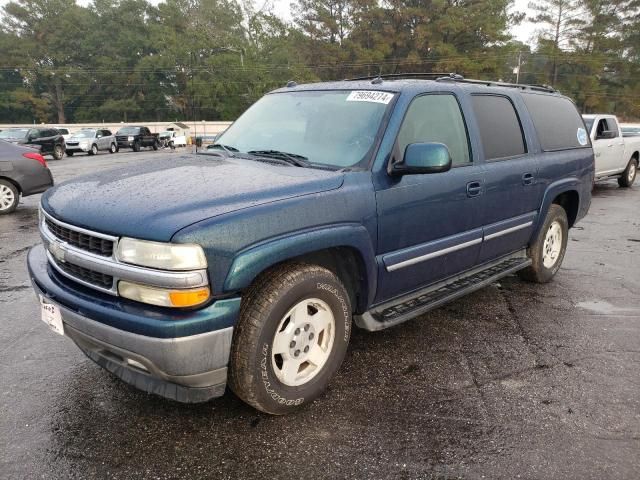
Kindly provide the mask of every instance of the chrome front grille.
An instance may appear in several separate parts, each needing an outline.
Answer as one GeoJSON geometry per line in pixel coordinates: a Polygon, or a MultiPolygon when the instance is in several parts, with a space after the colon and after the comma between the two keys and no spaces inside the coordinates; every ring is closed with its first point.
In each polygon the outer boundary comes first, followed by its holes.
{"type": "Polygon", "coordinates": [[[208,277],[206,269],[190,271],[166,271],[123,263],[116,258],[118,238],[65,223],[53,217],[41,208],[40,230],[50,264],[59,274],[85,286],[113,295],[118,295],[118,281],[123,280],[159,288],[180,289],[195,288],[209,284],[208,277]]]}
{"type": "Polygon", "coordinates": [[[69,228],[51,220],[50,218],[45,218],[46,225],[50,232],[58,239],[76,247],[105,257],[112,257],[114,249],[114,241],[109,239],[101,238],[91,234],[69,228]]]}

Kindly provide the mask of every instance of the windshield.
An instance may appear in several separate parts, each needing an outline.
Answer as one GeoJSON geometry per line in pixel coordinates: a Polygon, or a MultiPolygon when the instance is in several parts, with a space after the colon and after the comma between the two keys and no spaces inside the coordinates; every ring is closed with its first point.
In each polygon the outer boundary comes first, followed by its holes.
{"type": "Polygon", "coordinates": [[[392,93],[360,91],[302,91],[266,95],[252,106],[216,140],[230,150],[243,153],[255,151],[261,152],[276,151],[303,157],[311,163],[339,167],[352,167],[365,159],[373,146],[375,138],[388,105],[393,97],[392,93]]]}
{"type": "Polygon", "coordinates": [[[125,127],[119,130],[118,130],[117,134],[130,135],[139,133],[139,127],[125,127]]]}
{"type": "Polygon", "coordinates": [[[591,132],[594,121],[594,118],[584,118],[585,125],[587,129],[588,134],[589,133],[591,132]]]}
{"type": "Polygon", "coordinates": [[[95,135],[96,130],[81,130],[73,135],[74,138],[93,138],[95,135]]]}
{"type": "Polygon", "coordinates": [[[29,129],[24,128],[26,129],[12,129],[4,130],[0,132],[0,138],[21,138],[26,137],[27,134],[29,130],[29,129]]]}

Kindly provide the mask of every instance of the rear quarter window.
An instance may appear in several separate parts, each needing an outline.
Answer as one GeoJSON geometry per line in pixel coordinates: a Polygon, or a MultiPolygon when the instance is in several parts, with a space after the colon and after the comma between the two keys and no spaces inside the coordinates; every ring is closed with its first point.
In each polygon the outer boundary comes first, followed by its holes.
{"type": "Polygon", "coordinates": [[[582,118],[578,112],[574,103],[564,97],[550,95],[527,93],[520,93],[533,122],[542,150],[549,151],[590,147],[589,137],[582,118]]]}

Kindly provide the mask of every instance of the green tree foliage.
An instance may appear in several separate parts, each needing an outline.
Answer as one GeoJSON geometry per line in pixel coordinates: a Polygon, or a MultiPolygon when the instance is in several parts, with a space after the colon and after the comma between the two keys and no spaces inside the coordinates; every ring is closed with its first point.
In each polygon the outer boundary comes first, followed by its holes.
{"type": "Polygon", "coordinates": [[[539,27],[537,42],[530,46],[514,40],[509,32],[525,15],[514,11],[512,0],[300,0],[292,6],[294,23],[285,23],[270,11],[267,3],[255,3],[251,0],[166,0],[154,5],[145,0],[93,0],[89,5],[72,0],[13,0],[4,7],[0,35],[0,122],[57,122],[233,119],[263,94],[292,80],[299,82],[339,79],[380,73],[433,72],[456,72],[475,78],[516,81],[515,69],[521,60],[520,82],[552,84],[575,99],[582,111],[611,111],[628,118],[640,118],[640,0],[533,0],[530,15],[539,27]]]}

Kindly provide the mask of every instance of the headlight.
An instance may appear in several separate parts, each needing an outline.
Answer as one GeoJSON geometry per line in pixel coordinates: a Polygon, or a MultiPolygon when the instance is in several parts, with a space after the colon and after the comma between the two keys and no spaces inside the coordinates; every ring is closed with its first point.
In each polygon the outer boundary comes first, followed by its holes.
{"type": "Polygon", "coordinates": [[[134,136],[128,136],[128,141],[132,141],[134,140],[134,136]]]}
{"type": "Polygon", "coordinates": [[[210,291],[208,287],[202,287],[194,289],[182,290],[171,290],[152,287],[124,281],[118,281],[118,291],[119,295],[125,298],[149,304],[170,307],[191,307],[199,305],[207,301],[210,295],[210,291]]]}
{"type": "Polygon", "coordinates": [[[177,244],[156,242],[139,240],[128,238],[123,238],[118,241],[117,257],[120,261],[136,265],[167,270],[190,270],[203,269],[207,267],[207,262],[203,250],[199,245],[193,244],[177,244]]]}

